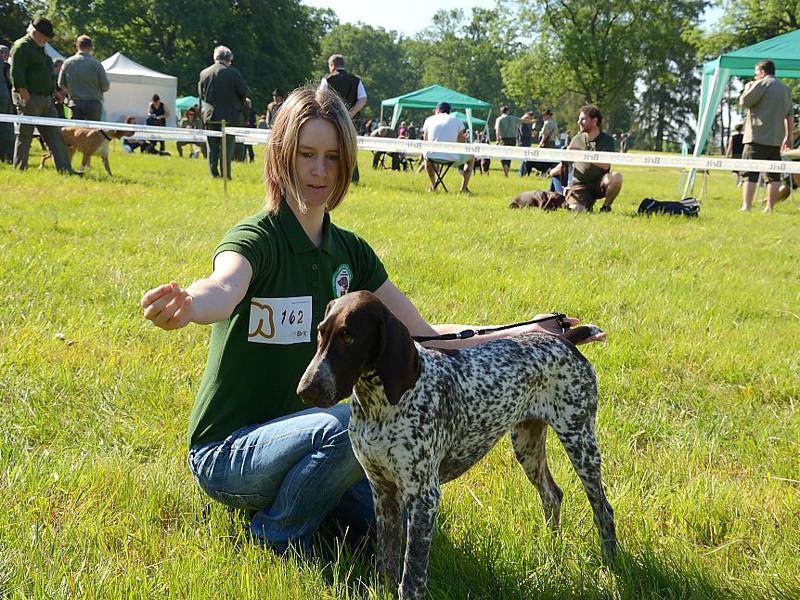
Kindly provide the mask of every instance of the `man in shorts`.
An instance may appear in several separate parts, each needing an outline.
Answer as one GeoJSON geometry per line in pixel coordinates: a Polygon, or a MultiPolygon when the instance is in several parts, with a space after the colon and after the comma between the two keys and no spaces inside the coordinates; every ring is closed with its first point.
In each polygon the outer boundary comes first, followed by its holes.
{"type": "MultiPolygon", "coordinates": [[[[463,123],[456,117],[450,114],[452,108],[448,102],[439,102],[436,107],[435,114],[426,119],[422,128],[423,140],[428,141],[451,142],[466,143],[466,134],[463,123]]],[[[426,153],[426,169],[430,182],[429,191],[433,191],[436,180],[436,174],[431,160],[450,162],[456,167],[464,166],[462,173],[462,184],[459,192],[469,194],[468,184],[474,167],[474,157],[470,155],[435,152],[426,153]]]]}
{"type": "MultiPolygon", "coordinates": [[[[619,172],[611,171],[610,163],[575,162],[573,180],[566,195],[567,208],[576,212],[591,211],[596,201],[601,198],[605,199],[599,212],[610,212],[612,204],[622,189],[622,176],[619,172]]],[[[614,138],[601,130],[602,116],[598,108],[592,105],[587,105],[581,108],[578,119],[579,132],[571,141],[568,149],[592,152],[615,152],[614,138]]],[[[563,163],[553,168],[551,175],[558,177],[562,173],[569,173],[569,163],[563,163]]]]}
{"type": "MultiPolygon", "coordinates": [[[[794,130],[794,122],[791,92],[787,86],[775,77],[775,66],[772,61],[766,60],[758,63],[754,69],[755,79],[746,85],[739,100],[740,105],[748,109],[745,122],[743,159],[781,161],[781,148],[787,150],[791,148],[794,130]]],[[[767,187],[767,201],[763,212],[771,212],[779,198],[779,191],[781,184],[779,173],[765,173],[769,183],[767,187]]],[[[751,209],[753,197],[758,184],[759,172],[748,172],[746,181],[743,185],[743,202],[740,211],[747,211],[751,209]]]]}

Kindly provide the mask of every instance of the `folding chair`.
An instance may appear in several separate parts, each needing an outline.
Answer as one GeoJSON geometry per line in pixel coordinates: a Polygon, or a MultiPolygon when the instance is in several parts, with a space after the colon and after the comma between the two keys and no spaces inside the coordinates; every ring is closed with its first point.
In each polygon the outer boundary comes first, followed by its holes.
{"type": "Polygon", "coordinates": [[[432,188],[431,189],[435,191],[438,186],[441,185],[445,191],[449,193],[449,191],[444,182],[444,178],[452,165],[454,164],[454,161],[443,160],[432,158],[425,159],[431,164],[435,174],[436,179],[432,188]]]}

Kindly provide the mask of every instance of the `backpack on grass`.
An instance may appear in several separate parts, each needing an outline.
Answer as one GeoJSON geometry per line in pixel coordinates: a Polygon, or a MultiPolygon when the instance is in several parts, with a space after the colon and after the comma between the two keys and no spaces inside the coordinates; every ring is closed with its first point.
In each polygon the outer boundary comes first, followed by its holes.
{"type": "Polygon", "coordinates": [[[700,208],[700,202],[691,196],[678,201],[658,201],[652,198],[645,198],[640,204],[638,208],[638,213],[642,215],[666,214],[671,215],[681,215],[689,217],[694,217],[698,216],[700,208]]]}

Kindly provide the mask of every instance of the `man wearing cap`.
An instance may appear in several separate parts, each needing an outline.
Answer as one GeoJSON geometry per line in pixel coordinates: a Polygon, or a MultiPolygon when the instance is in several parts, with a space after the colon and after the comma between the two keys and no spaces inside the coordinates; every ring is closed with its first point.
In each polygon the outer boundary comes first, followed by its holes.
{"type": "MultiPolygon", "coordinates": [[[[232,66],[233,52],[225,46],[219,46],[214,49],[213,56],[214,64],[201,71],[198,84],[198,94],[201,104],[201,116],[206,129],[221,131],[221,121],[225,120],[227,126],[241,126],[243,122],[243,112],[249,88],[240,72],[232,66]]],[[[221,148],[223,140],[219,137],[208,137],[208,156],[210,173],[214,177],[221,177],[223,168],[221,148]]],[[[235,146],[235,136],[227,135],[225,140],[227,177],[231,178],[231,167],[235,146]]]]}
{"type": "MultiPolygon", "coordinates": [[[[13,89],[13,99],[19,113],[26,116],[58,118],[52,97],[55,86],[52,61],[43,48],[54,34],[52,24],[45,18],[37,17],[28,28],[26,35],[15,42],[11,49],[11,81],[13,89]]],[[[66,147],[58,127],[39,125],[37,127],[52,154],[56,167],[59,172],[72,174],[66,147]]],[[[26,169],[28,165],[28,156],[33,135],[34,125],[20,124],[14,152],[14,167],[20,169],[26,169]]]]}
{"type": "MultiPolygon", "coordinates": [[[[427,118],[424,123],[422,129],[423,140],[429,141],[466,143],[466,134],[463,123],[457,118],[450,114],[452,108],[448,102],[439,102],[436,107],[435,114],[427,118]]],[[[474,165],[474,156],[466,155],[436,152],[430,152],[425,155],[426,170],[430,180],[429,191],[433,191],[436,180],[436,175],[431,160],[451,162],[457,167],[465,165],[462,175],[461,193],[471,193],[468,186],[474,165]]]]}
{"type": "Polygon", "coordinates": [[[102,104],[104,92],[108,91],[110,86],[105,70],[101,63],[92,56],[93,48],[93,42],[87,35],[80,35],[76,41],[76,54],[66,60],[61,69],[58,80],[58,85],[67,91],[73,119],[99,121],[102,116],[102,104]]]}
{"type": "Polygon", "coordinates": [[[272,101],[267,106],[267,111],[266,120],[267,128],[272,128],[287,94],[281,90],[277,88],[272,91],[272,101]]]}
{"type": "MultiPolygon", "coordinates": [[[[7,63],[9,55],[9,47],[4,45],[0,45],[0,114],[14,114],[13,106],[11,97],[10,70],[10,65],[7,63]]],[[[13,163],[14,141],[15,138],[13,124],[9,123],[0,123],[0,162],[13,163]]]]}
{"type": "MultiPolygon", "coordinates": [[[[539,146],[541,148],[556,149],[556,140],[559,139],[559,131],[557,123],[553,117],[552,109],[547,108],[542,113],[542,125],[540,133],[539,146]]],[[[536,164],[536,169],[544,173],[556,166],[557,162],[542,162],[536,164]]]]}

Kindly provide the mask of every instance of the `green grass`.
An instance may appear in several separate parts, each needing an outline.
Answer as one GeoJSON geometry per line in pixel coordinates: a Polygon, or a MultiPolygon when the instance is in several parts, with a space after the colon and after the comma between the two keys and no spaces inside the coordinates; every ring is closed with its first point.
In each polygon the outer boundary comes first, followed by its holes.
{"type": "MultiPolygon", "coordinates": [[[[739,191],[728,173],[712,172],[700,219],[634,217],[642,197],[673,199],[679,173],[671,169],[624,168],[625,186],[612,214],[572,215],[505,208],[517,191],[543,186],[542,180],[475,176],[470,186],[477,195],[427,194],[424,174],[372,172],[366,152],[360,159],[363,182],[334,214],[337,222],[367,238],[383,259],[391,277],[433,322],[494,323],[517,321],[544,310],[563,311],[602,326],[610,340],[583,350],[597,369],[601,395],[598,427],[609,499],[614,504],[623,558],[615,571],[602,565],[589,505],[554,435],[549,437],[551,470],[565,492],[562,535],[547,533],[536,493],[526,480],[505,440],[464,477],[446,486],[430,566],[430,598],[800,598],[800,332],[797,234],[800,218],[798,204],[782,204],[774,215],[738,214],[739,191]]],[[[83,179],[58,177],[52,169],[19,173],[0,167],[0,598],[389,598],[368,561],[333,547],[313,562],[280,559],[244,540],[242,518],[207,499],[194,485],[185,463],[185,427],[204,363],[208,329],[199,326],[163,333],[142,320],[138,303],[144,290],[173,278],[184,284],[208,273],[213,248],[230,225],[261,207],[261,166],[236,164],[227,200],[200,160],[125,155],[117,149],[111,156],[116,178],[107,179],[99,165],[83,179]]]]}

